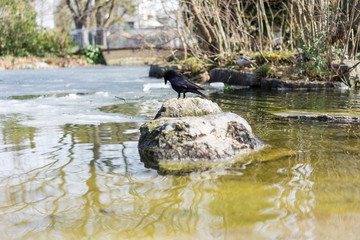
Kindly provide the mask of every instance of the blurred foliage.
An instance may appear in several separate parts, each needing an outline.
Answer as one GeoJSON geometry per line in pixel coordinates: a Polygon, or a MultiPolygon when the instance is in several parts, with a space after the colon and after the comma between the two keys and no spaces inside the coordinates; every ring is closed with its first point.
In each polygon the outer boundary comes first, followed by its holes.
{"type": "Polygon", "coordinates": [[[257,68],[255,72],[256,72],[256,76],[259,78],[267,77],[271,77],[274,76],[274,73],[272,69],[270,64],[265,64],[257,68]]]}
{"type": "Polygon", "coordinates": [[[36,12],[28,0],[0,0],[0,52],[0,56],[10,55],[15,56],[38,56],[42,57],[48,54],[53,54],[59,56],[67,54],[72,44],[68,33],[59,31],[58,30],[46,31],[39,29],[36,23],[36,12]]]}
{"type": "Polygon", "coordinates": [[[283,50],[278,50],[280,51],[266,51],[262,52],[262,54],[259,53],[254,56],[254,58],[256,61],[256,63],[261,65],[262,64],[268,63],[277,64],[290,64],[294,63],[295,59],[294,55],[292,52],[283,50]]]}
{"type": "Polygon", "coordinates": [[[194,75],[198,74],[199,72],[205,68],[205,64],[194,57],[190,57],[183,61],[182,64],[185,68],[191,70],[191,73],[194,75]]]}
{"type": "Polygon", "coordinates": [[[92,45],[88,45],[90,46],[87,46],[82,49],[83,53],[86,58],[88,62],[88,63],[93,64],[106,64],[104,57],[102,53],[101,48],[92,45]]]}
{"type": "Polygon", "coordinates": [[[213,66],[206,60],[201,60],[193,56],[191,56],[184,60],[184,59],[178,60],[180,59],[173,59],[169,58],[168,61],[169,63],[170,61],[172,65],[175,65],[180,66],[181,72],[187,76],[190,77],[196,76],[198,74],[202,71],[206,70],[210,70],[213,66]]]}
{"type": "MultiPolygon", "coordinates": [[[[328,54],[328,44],[324,39],[328,37],[324,34],[318,36],[313,38],[311,44],[304,44],[300,45],[299,50],[301,53],[301,60],[297,66],[297,73],[301,74],[311,79],[322,80],[326,80],[330,79],[331,75],[333,74],[331,69],[328,64],[327,58],[328,54]]],[[[337,54],[332,54],[333,56],[337,54]]]]}

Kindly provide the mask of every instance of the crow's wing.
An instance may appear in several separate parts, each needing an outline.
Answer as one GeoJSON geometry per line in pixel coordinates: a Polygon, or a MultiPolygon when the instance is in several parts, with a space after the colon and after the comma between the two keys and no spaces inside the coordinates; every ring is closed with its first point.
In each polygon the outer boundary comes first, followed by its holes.
{"type": "Polygon", "coordinates": [[[178,87],[181,87],[187,89],[197,89],[204,90],[203,88],[188,80],[185,77],[181,76],[177,76],[177,77],[170,79],[171,83],[178,87]]]}

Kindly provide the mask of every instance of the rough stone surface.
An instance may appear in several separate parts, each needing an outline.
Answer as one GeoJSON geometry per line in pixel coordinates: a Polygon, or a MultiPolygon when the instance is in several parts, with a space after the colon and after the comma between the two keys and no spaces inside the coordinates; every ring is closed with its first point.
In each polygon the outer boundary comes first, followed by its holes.
{"type": "Polygon", "coordinates": [[[171,99],[164,103],[155,117],[155,119],[162,117],[173,117],[196,116],[201,116],[214,113],[218,113],[222,112],[222,111],[218,104],[208,100],[200,98],[193,98],[177,99],[173,98],[175,99],[171,99]]]}
{"type": "Polygon", "coordinates": [[[209,82],[222,82],[226,84],[253,87],[260,87],[260,80],[256,78],[256,74],[244,72],[235,71],[227,69],[217,68],[210,70],[210,78],[209,82]]]}
{"type": "Polygon", "coordinates": [[[200,117],[162,118],[148,122],[142,125],[140,129],[141,134],[138,145],[139,152],[142,160],[148,166],[158,168],[160,161],[167,161],[216,162],[221,162],[230,158],[237,154],[262,147],[263,143],[255,137],[249,124],[241,117],[233,113],[226,112],[207,115],[200,117]]]}
{"type": "Polygon", "coordinates": [[[216,68],[210,71],[210,82],[222,82],[226,84],[233,85],[245,86],[250,87],[259,87],[265,89],[349,89],[344,83],[340,82],[313,81],[295,80],[270,79],[266,78],[257,78],[255,73],[248,73],[235,71],[227,69],[216,68]]]}
{"type": "Polygon", "coordinates": [[[353,122],[354,123],[360,123],[360,115],[351,114],[343,113],[331,113],[311,112],[291,111],[287,111],[285,112],[275,112],[272,114],[279,116],[287,118],[292,118],[302,120],[313,120],[330,122],[347,123],[353,122]]]}

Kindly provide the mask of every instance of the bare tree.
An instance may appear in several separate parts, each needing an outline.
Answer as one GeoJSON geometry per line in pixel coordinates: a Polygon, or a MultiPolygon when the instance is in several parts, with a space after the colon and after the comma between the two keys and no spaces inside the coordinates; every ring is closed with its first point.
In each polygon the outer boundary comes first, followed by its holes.
{"type": "Polygon", "coordinates": [[[186,33],[185,33],[183,28],[182,27],[184,24],[183,19],[181,15],[182,14],[180,5],[178,5],[175,11],[176,12],[172,14],[170,11],[168,11],[166,6],[164,0],[161,0],[162,5],[166,15],[174,21],[176,25],[176,30],[180,40],[184,49],[184,53],[183,57],[185,61],[187,58],[187,49],[186,36],[185,38],[186,33]]]}
{"type": "Polygon", "coordinates": [[[89,45],[88,30],[88,29],[90,25],[91,16],[94,6],[94,1],[92,0],[66,0],[66,3],[71,13],[76,29],[80,29],[81,31],[81,41],[80,48],[89,45]]]}
{"type": "Polygon", "coordinates": [[[96,39],[98,44],[103,45],[104,34],[103,29],[105,29],[109,26],[113,24],[121,21],[125,14],[132,14],[134,11],[133,0],[65,0],[67,7],[70,12],[74,22],[76,29],[80,30],[81,34],[81,47],[89,45],[89,40],[88,35],[89,33],[88,28],[92,25],[97,27],[96,39]]]}
{"type": "Polygon", "coordinates": [[[182,13],[173,15],[182,29],[178,36],[198,58],[210,57],[210,59],[219,59],[219,56],[229,55],[241,51],[257,51],[261,53],[265,51],[272,51],[279,42],[283,48],[293,50],[300,46],[313,47],[318,43],[323,45],[322,54],[326,54],[330,65],[333,47],[342,49],[344,54],[354,58],[359,46],[360,14],[360,0],[345,1],[325,0],[288,0],[282,1],[268,0],[179,0],[179,8],[182,13]]]}
{"type": "Polygon", "coordinates": [[[115,0],[95,0],[95,17],[97,30],[96,35],[96,43],[103,46],[105,37],[104,31],[107,27],[117,23],[120,23],[123,19],[125,14],[132,15],[135,10],[133,0],[121,0],[123,1],[115,0]]]}

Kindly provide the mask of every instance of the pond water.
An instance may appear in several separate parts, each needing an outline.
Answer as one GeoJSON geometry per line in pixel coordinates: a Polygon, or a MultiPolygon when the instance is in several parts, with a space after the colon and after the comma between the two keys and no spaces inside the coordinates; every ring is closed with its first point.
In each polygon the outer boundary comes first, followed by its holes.
{"type": "Polygon", "coordinates": [[[149,68],[145,67],[97,67],[93,68],[0,71],[0,239],[326,239],[358,239],[360,232],[360,125],[286,119],[272,115],[270,111],[289,110],[313,110],[360,113],[360,93],[355,91],[267,91],[244,89],[209,89],[205,91],[225,111],[231,111],[244,117],[251,125],[256,136],[270,146],[259,152],[247,155],[246,164],[235,164],[217,169],[184,175],[163,175],[152,169],[145,168],[139,157],[137,146],[140,125],[145,121],[153,118],[162,102],[178,95],[170,89],[165,87],[162,79],[147,78],[149,68]]]}

